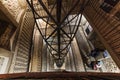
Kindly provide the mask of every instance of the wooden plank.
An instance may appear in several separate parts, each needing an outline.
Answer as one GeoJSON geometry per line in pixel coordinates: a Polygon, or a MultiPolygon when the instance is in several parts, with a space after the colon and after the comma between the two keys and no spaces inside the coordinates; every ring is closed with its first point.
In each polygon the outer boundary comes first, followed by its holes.
{"type": "Polygon", "coordinates": [[[112,37],[118,34],[119,33],[115,30],[114,30],[106,36],[104,36],[106,40],[108,40],[112,37]]]}
{"type": "Polygon", "coordinates": [[[113,43],[109,43],[113,45],[110,45],[114,48],[120,46],[120,37],[118,40],[113,43]]]}
{"type": "Polygon", "coordinates": [[[105,21],[104,23],[104,19],[102,22],[103,22],[100,26],[99,24],[99,28],[98,28],[100,32],[101,30],[101,34],[103,30],[107,28],[108,25],[105,21]]]}
{"type": "Polygon", "coordinates": [[[117,38],[111,41],[108,41],[109,44],[111,44],[115,43],[117,43],[115,42],[120,40],[120,37],[117,38]]]}
{"type": "Polygon", "coordinates": [[[109,79],[112,78],[116,79],[120,79],[120,73],[106,73],[92,72],[70,72],[64,71],[66,72],[62,71],[64,72],[33,72],[29,73],[31,72],[27,73],[20,73],[6,74],[2,74],[0,75],[0,79],[39,79],[48,78],[46,79],[50,78],[48,79],[53,78],[75,78],[90,77],[96,77],[97,79],[97,76],[99,80],[99,78],[103,78],[108,77],[109,79]]]}
{"type": "MultiPolygon", "coordinates": [[[[104,34],[103,36],[105,36],[112,32],[113,30],[117,29],[117,28],[120,24],[119,23],[115,23],[117,24],[109,25],[109,26],[104,32],[103,30],[104,34]]],[[[108,24],[109,24],[109,23],[108,22],[108,24]]]]}
{"type": "Polygon", "coordinates": [[[91,24],[91,26],[92,26],[96,33],[97,33],[97,34],[99,36],[102,43],[103,43],[107,50],[108,50],[109,53],[110,53],[110,55],[112,56],[113,60],[115,61],[119,68],[120,68],[120,62],[119,62],[119,59],[118,56],[116,55],[117,53],[112,49],[111,45],[108,44],[108,43],[100,32],[97,28],[96,26],[99,26],[97,24],[95,24],[95,22],[93,21],[93,17],[91,15],[89,15],[90,14],[90,11],[93,12],[94,10],[92,9],[92,7],[89,6],[85,9],[85,11],[84,11],[84,15],[86,17],[90,24],[91,24]],[[90,11],[87,10],[90,10],[90,11]],[[88,9],[86,10],[86,9],[88,9]],[[91,10],[92,10],[92,11],[91,10]]]}
{"type": "Polygon", "coordinates": [[[113,49],[116,53],[120,53],[120,47],[113,49]]]}
{"type": "Polygon", "coordinates": [[[108,38],[110,39],[106,42],[111,43],[119,40],[120,36],[118,33],[117,35],[115,35],[114,37],[108,38]]]}

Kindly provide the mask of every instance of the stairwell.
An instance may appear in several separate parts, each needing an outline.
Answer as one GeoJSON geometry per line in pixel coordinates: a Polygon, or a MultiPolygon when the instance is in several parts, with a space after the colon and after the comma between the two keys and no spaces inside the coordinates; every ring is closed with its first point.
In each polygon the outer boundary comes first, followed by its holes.
{"type": "Polygon", "coordinates": [[[32,12],[26,12],[22,22],[21,28],[19,34],[17,43],[16,48],[16,50],[14,54],[13,61],[11,68],[11,71],[10,72],[18,73],[19,72],[27,72],[27,70],[29,63],[28,65],[29,61],[29,57],[31,48],[32,37],[34,25],[34,20],[32,14],[32,12]]]}

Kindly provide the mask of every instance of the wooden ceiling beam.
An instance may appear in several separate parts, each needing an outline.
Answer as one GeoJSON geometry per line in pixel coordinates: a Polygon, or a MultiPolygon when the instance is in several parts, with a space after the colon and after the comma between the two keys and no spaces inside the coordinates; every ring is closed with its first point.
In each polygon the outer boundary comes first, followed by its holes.
{"type": "Polygon", "coordinates": [[[94,77],[97,79],[114,79],[112,80],[116,79],[120,79],[120,73],[107,73],[93,72],[70,72],[65,71],[61,72],[33,72],[29,73],[31,72],[27,73],[20,73],[6,74],[2,74],[0,75],[0,79],[43,79],[48,78],[46,79],[50,78],[48,79],[53,78],[89,78],[87,79],[94,77]]]}

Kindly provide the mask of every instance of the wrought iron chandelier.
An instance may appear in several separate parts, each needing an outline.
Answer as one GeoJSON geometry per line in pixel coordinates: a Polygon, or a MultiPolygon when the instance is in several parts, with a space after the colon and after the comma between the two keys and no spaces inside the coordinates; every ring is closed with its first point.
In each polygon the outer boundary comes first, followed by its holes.
{"type": "Polygon", "coordinates": [[[81,20],[83,11],[86,4],[86,0],[34,0],[27,0],[27,2],[29,5],[32,11],[34,19],[35,19],[35,23],[38,29],[44,40],[48,46],[48,50],[49,50],[51,54],[54,59],[55,62],[58,67],[61,67],[64,62],[65,57],[67,54],[69,50],[71,42],[75,36],[76,33],[80,25],[81,20]],[[42,24],[45,23],[44,25],[42,24]]]}

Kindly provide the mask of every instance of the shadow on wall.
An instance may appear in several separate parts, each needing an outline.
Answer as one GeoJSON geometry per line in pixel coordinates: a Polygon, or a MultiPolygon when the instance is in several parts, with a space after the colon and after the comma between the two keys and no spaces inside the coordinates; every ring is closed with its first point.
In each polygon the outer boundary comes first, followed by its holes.
{"type": "Polygon", "coordinates": [[[0,21],[0,47],[5,49],[10,50],[10,40],[12,36],[15,31],[15,27],[11,26],[10,24],[6,22],[0,21]]]}

